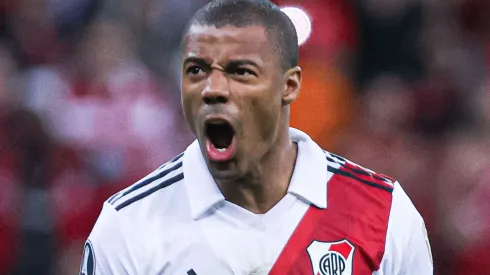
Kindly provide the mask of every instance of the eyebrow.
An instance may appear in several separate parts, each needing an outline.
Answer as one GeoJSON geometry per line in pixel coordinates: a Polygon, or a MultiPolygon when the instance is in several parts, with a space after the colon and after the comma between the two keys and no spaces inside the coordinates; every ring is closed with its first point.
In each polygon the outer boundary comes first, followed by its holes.
{"type": "Polygon", "coordinates": [[[205,59],[197,57],[189,57],[184,60],[183,64],[184,68],[187,64],[191,63],[195,63],[204,67],[210,67],[211,65],[209,61],[208,63],[205,59]]]}
{"type": "Polygon", "coordinates": [[[259,68],[259,65],[255,62],[251,60],[244,59],[241,59],[237,60],[232,60],[227,63],[227,67],[239,67],[245,65],[249,65],[253,66],[257,68],[259,68]]]}
{"type": "MultiPolygon", "coordinates": [[[[226,67],[239,67],[245,65],[250,65],[259,68],[259,65],[255,62],[251,60],[245,59],[239,59],[235,60],[231,60],[226,63],[226,67]]],[[[209,61],[208,63],[205,59],[197,57],[189,57],[184,60],[183,64],[184,68],[187,64],[192,63],[193,63],[206,67],[210,67],[211,65],[209,61]]]]}

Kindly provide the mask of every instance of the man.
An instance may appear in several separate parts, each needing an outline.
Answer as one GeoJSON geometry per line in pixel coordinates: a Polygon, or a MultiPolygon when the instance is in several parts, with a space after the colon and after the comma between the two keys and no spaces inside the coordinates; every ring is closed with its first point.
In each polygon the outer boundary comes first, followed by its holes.
{"type": "Polygon", "coordinates": [[[316,274],[329,275],[364,274],[432,274],[432,264],[423,220],[397,182],[356,165],[340,157],[324,151],[305,134],[289,127],[289,107],[298,95],[301,84],[301,71],[298,65],[298,49],[296,32],[289,18],[270,2],[257,0],[216,0],[198,11],[191,20],[183,42],[182,65],[182,103],[187,120],[197,139],[184,152],[132,186],[109,198],[85,246],[80,274],[189,274],[193,275],[220,274],[316,274]]]}

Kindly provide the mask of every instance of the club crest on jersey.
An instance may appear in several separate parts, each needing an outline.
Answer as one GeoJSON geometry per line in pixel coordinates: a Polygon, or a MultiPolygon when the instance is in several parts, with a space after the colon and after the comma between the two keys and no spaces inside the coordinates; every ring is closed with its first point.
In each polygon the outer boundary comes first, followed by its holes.
{"type": "Polygon", "coordinates": [[[87,241],[84,246],[82,261],[80,269],[80,275],[94,275],[95,273],[95,258],[94,251],[92,245],[90,241],[87,241]]]}
{"type": "Polygon", "coordinates": [[[320,242],[315,240],[308,246],[307,251],[311,261],[314,274],[312,275],[352,275],[353,267],[353,261],[355,248],[347,239],[335,242],[320,242]]]}

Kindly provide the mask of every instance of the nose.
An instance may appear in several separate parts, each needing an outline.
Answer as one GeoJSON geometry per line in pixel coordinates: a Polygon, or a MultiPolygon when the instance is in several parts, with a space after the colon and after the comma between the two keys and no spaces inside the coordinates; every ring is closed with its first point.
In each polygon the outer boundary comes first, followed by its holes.
{"type": "Polygon", "coordinates": [[[223,103],[222,104],[229,102],[229,93],[228,82],[226,77],[224,73],[219,70],[215,69],[211,71],[211,72],[206,81],[206,85],[202,92],[202,98],[204,103],[210,105],[223,103]]]}

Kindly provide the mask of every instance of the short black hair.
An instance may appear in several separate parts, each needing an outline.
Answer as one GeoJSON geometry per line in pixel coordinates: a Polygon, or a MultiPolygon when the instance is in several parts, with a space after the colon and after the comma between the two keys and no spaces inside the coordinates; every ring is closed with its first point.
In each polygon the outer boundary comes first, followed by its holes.
{"type": "Polygon", "coordinates": [[[226,26],[231,26],[241,28],[252,26],[260,26],[264,28],[268,37],[271,41],[274,49],[278,54],[281,68],[287,70],[298,65],[298,55],[299,49],[298,42],[298,38],[295,27],[290,19],[278,6],[267,0],[215,0],[200,9],[193,15],[185,29],[184,35],[188,35],[187,34],[192,25],[212,26],[218,28],[226,26]]]}

